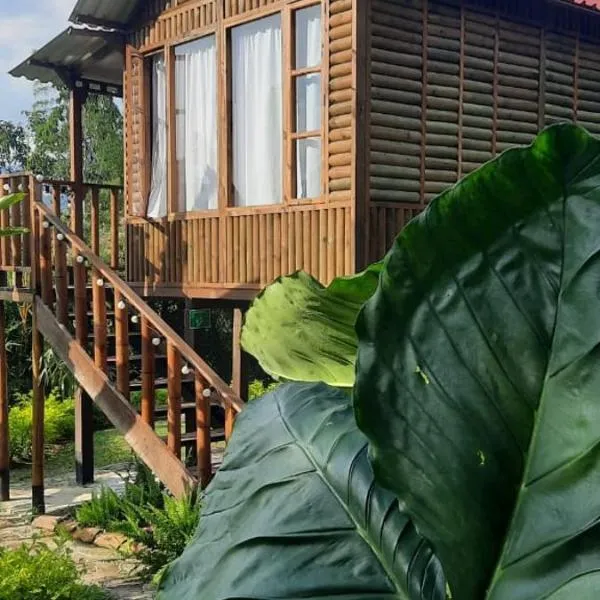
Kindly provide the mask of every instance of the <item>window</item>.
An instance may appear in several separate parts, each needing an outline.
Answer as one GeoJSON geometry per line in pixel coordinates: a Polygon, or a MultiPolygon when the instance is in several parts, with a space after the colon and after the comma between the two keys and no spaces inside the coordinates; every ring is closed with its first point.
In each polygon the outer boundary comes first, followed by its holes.
{"type": "Polygon", "coordinates": [[[231,34],[232,158],[233,199],[236,206],[250,206],[282,203],[282,155],[283,151],[282,96],[282,61],[281,16],[277,14],[232,29],[231,34]]]}
{"type": "Polygon", "coordinates": [[[186,211],[216,209],[218,205],[217,144],[217,89],[216,66],[216,44],[214,35],[210,35],[175,48],[175,94],[176,116],[176,157],[178,188],[178,211],[186,211]]]}
{"type": "Polygon", "coordinates": [[[151,181],[147,212],[147,216],[151,218],[158,218],[166,216],[167,212],[167,144],[166,71],[164,54],[160,53],[151,58],[151,86],[152,90],[151,105],[152,118],[151,143],[151,181]]]}
{"type": "Polygon", "coordinates": [[[293,162],[295,169],[293,196],[299,199],[308,199],[321,197],[321,70],[322,54],[321,31],[321,5],[316,5],[294,11],[295,49],[295,58],[291,73],[295,110],[295,130],[291,136],[293,162]]]}

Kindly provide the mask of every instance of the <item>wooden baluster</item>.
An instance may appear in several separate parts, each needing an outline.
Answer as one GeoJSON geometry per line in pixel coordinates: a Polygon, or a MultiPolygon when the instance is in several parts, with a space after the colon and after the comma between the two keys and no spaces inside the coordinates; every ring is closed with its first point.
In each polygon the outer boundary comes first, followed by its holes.
{"type": "Polygon", "coordinates": [[[152,343],[152,331],[149,321],[144,317],[141,318],[141,343],[142,353],[141,370],[142,384],[141,413],[142,419],[151,426],[154,427],[155,389],[155,356],[154,347],[152,343]]]}
{"type": "Polygon", "coordinates": [[[5,303],[0,300],[0,501],[8,501],[10,498],[10,476],[9,433],[8,412],[9,414],[8,397],[7,374],[7,361],[5,327],[6,326],[5,311],[5,303]]]}
{"type": "MultiPolygon", "coordinates": [[[[9,246],[9,238],[5,237],[0,237],[0,266],[8,266],[8,257],[7,250],[9,246]]],[[[0,228],[4,229],[8,227],[8,211],[3,209],[0,213],[0,228]]],[[[0,196],[5,196],[9,194],[9,191],[4,186],[8,184],[7,179],[0,179],[0,196]]]]}
{"type": "Polygon", "coordinates": [[[99,255],[100,251],[99,218],[99,191],[97,187],[93,187],[91,194],[91,247],[94,254],[99,255]]]}
{"type": "Polygon", "coordinates": [[[41,294],[42,300],[52,311],[53,307],[52,272],[52,265],[50,231],[49,222],[42,218],[39,230],[39,257],[41,294]]]}
{"type": "MultiPolygon", "coordinates": [[[[22,248],[21,237],[16,235],[10,237],[11,243],[11,252],[13,264],[16,268],[22,266],[22,259],[21,252],[22,248]]],[[[22,222],[21,213],[22,207],[20,203],[11,205],[10,210],[10,227],[22,227],[22,222]]],[[[23,286],[23,273],[18,271],[15,274],[15,287],[19,288],[23,286]]],[[[17,182],[16,178],[11,178],[10,189],[11,193],[17,193],[17,182]]]]}
{"type": "MultiPolygon", "coordinates": [[[[33,191],[31,186],[30,177],[25,176],[21,178],[21,183],[25,196],[23,202],[23,225],[27,230],[31,230],[31,199],[33,191]]],[[[28,233],[23,235],[23,266],[27,267],[31,267],[31,245],[30,234],[28,233]]]]}
{"type": "Polygon", "coordinates": [[[181,399],[182,395],[181,374],[181,358],[179,353],[175,346],[171,343],[167,341],[168,384],[168,432],[167,443],[169,448],[177,457],[181,457],[181,399]]]}
{"type": "Polygon", "coordinates": [[[119,292],[116,289],[114,293],[115,313],[115,344],[117,387],[118,391],[129,401],[130,399],[129,376],[129,334],[128,311],[127,306],[119,292]]]}
{"type": "Polygon", "coordinates": [[[93,321],[94,337],[94,360],[97,367],[105,372],[107,364],[107,326],[106,303],[105,283],[100,272],[94,269],[92,274],[93,321]]]}
{"type": "MultiPolygon", "coordinates": [[[[68,290],[67,269],[66,242],[59,239],[62,235],[57,232],[54,238],[55,273],[56,301],[56,315],[59,322],[66,326],[68,322],[68,290]]],[[[53,185],[53,205],[55,214],[60,220],[61,212],[61,190],[59,185],[53,185]]]]}
{"type": "Polygon", "coordinates": [[[111,268],[117,271],[119,268],[119,215],[118,194],[117,190],[113,188],[110,192],[110,216],[111,238],[111,268]]]}
{"type": "Polygon", "coordinates": [[[195,376],[196,427],[197,476],[202,488],[206,487],[212,478],[211,439],[210,425],[211,421],[210,394],[205,395],[205,390],[209,390],[205,380],[201,374],[196,371],[195,376]]]}

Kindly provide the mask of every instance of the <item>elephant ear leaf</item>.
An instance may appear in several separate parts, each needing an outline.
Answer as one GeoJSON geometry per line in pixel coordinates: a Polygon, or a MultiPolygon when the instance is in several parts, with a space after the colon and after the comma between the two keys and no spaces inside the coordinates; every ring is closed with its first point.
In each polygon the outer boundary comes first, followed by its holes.
{"type": "Polygon", "coordinates": [[[276,598],[282,600],[339,598],[345,600],[397,599],[402,600],[445,600],[446,583],[438,561],[426,541],[418,535],[410,522],[399,510],[394,495],[375,484],[366,450],[368,442],[356,426],[349,398],[345,392],[319,384],[286,384],[252,403],[239,415],[222,466],[206,491],[198,531],[183,555],[169,568],[161,583],[158,598],[185,600],[229,600],[235,598],[276,598]]]}
{"type": "Polygon", "coordinates": [[[454,599],[466,600],[598,599],[600,591],[600,316],[598,301],[600,274],[600,141],[573,125],[559,125],[543,131],[530,147],[506,151],[432,202],[429,208],[403,230],[387,257],[379,288],[358,319],[359,348],[355,405],[358,424],[370,440],[370,450],[377,479],[395,493],[419,532],[431,542],[443,565],[454,599]]]}
{"type": "Polygon", "coordinates": [[[317,382],[321,381],[337,387],[352,387],[355,379],[355,363],[358,344],[355,331],[355,323],[360,309],[375,291],[382,264],[376,263],[357,275],[337,278],[326,288],[313,277],[302,271],[278,279],[262,291],[247,312],[241,338],[242,345],[247,352],[255,357],[266,372],[275,378],[292,381],[317,382]]]}

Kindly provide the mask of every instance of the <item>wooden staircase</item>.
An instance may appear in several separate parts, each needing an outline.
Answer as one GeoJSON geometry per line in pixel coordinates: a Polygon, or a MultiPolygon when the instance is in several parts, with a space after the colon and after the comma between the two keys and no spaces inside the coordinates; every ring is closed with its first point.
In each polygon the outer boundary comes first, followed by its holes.
{"type": "MultiPolygon", "coordinates": [[[[76,206],[71,218],[73,230],[63,223],[57,212],[34,197],[31,202],[31,287],[33,291],[33,356],[41,355],[41,335],[70,369],[84,393],[76,397],[76,411],[78,460],[85,463],[85,448],[91,445],[91,399],[122,434],[137,454],[174,495],[179,496],[198,483],[206,485],[212,476],[211,442],[228,438],[235,416],[243,407],[243,401],[162,318],[99,256],[98,208],[96,203],[92,197],[91,248],[74,231],[83,231],[82,217],[76,206]],[[156,390],[167,388],[168,401],[166,406],[155,406],[156,390]],[[167,433],[164,439],[155,431],[155,423],[167,420],[167,433]],[[140,411],[130,402],[133,391],[140,391],[140,411]],[[187,467],[190,462],[196,465],[194,469],[187,467]]],[[[39,410],[43,410],[43,392],[39,383],[39,366],[34,359],[34,406],[38,408],[33,422],[40,422],[39,410]]],[[[43,454],[43,447],[34,447],[34,496],[36,485],[43,485],[43,458],[41,475],[36,478],[35,464],[43,454]]]]}

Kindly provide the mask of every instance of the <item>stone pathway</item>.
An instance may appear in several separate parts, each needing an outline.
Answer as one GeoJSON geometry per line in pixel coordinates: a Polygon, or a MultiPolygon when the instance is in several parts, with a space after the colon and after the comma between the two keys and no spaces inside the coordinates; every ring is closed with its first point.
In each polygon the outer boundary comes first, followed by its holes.
{"type": "MultiPolygon", "coordinates": [[[[70,540],[67,544],[71,550],[73,558],[85,571],[82,579],[87,583],[100,585],[109,591],[116,600],[150,600],[153,596],[151,589],[136,578],[135,572],[137,565],[134,560],[125,558],[115,551],[70,540]]],[[[17,547],[32,540],[34,536],[40,537],[40,531],[31,527],[31,492],[26,483],[17,483],[11,490],[11,502],[0,503],[0,546],[11,548],[17,547]]],[[[96,473],[96,484],[83,488],[76,485],[72,478],[68,477],[46,481],[46,509],[48,514],[64,514],[67,509],[90,499],[93,491],[103,486],[108,486],[118,491],[122,489],[124,472],[108,470],[96,473]]],[[[51,536],[42,540],[50,547],[55,546],[51,536]]]]}

